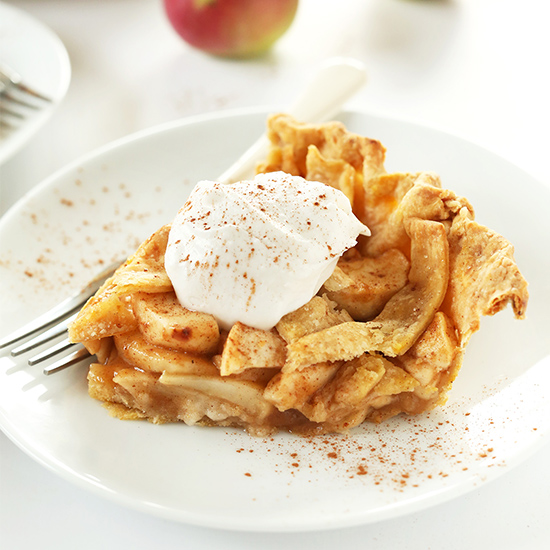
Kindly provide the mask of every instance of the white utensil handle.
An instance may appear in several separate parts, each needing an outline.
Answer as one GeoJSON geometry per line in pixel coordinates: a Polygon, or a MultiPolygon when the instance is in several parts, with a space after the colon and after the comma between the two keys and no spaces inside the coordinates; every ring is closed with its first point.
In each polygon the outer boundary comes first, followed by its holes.
{"type": "MultiPolygon", "coordinates": [[[[323,122],[335,116],[340,110],[342,106],[364,83],[366,79],[366,72],[363,64],[353,59],[343,58],[336,58],[323,65],[303,92],[286,111],[290,115],[301,121],[313,123],[323,122]]],[[[228,183],[245,179],[253,175],[257,162],[267,154],[269,144],[268,137],[264,134],[230,167],[216,180],[222,183],[228,183]]]]}

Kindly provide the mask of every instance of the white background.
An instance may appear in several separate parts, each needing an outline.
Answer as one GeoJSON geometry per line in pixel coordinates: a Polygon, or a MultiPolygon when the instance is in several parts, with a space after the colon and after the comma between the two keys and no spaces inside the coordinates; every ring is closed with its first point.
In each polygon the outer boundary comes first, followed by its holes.
{"type": "MultiPolygon", "coordinates": [[[[367,65],[369,84],[349,103],[349,107],[416,121],[461,135],[507,158],[548,185],[547,152],[550,146],[550,85],[547,77],[550,54],[550,7],[544,0],[302,0],[294,24],[269,55],[258,60],[234,61],[216,59],[189,48],[174,34],[164,15],[161,0],[23,0],[5,2],[25,10],[55,31],[68,49],[73,72],[68,95],[44,127],[10,160],[0,167],[0,214],[44,178],[81,155],[124,135],[170,120],[196,114],[243,106],[285,106],[324,58],[339,54],[356,57],[367,65]]],[[[345,530],[298,534],[257,534],[225,532],[179,525],[122,508],[77,488],[37,465],[0,433],[0,548],[9,550],[46,549],[130,548],[271,549],[377,548],[448,549],[460,548],[539,549],[550,545],[550,478],[547,474],[550,452],[548,445],[510,473],[452,502],[398,519],[345,530]]]]}

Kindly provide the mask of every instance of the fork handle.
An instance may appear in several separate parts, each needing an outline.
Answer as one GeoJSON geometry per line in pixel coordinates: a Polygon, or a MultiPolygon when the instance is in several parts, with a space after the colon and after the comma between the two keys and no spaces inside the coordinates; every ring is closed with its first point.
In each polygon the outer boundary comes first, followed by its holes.
{"type": "Polygon", "coordinates": [[[18,85],[20,84],[22,80],[20,75],[15,70],[8,66],[0,62],[0,79],[7,84],[18,85]]]}

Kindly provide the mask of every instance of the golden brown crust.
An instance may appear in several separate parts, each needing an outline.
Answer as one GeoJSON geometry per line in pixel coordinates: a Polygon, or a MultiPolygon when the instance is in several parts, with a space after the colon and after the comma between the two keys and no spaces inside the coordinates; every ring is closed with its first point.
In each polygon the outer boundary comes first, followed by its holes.
{"type": "Polygon", "coordinates": [[[493,315],[502,310],[510,302],[515,315],[519,319],[524,318],[528,300],[527,283],[521,274],[514,260],[513,253],[513,246],[500,235],[474,221],[464,209],[454,220],[449,232],[450,254],[450,283],[444,307],[454,322],[459,335],[460,346],[465,346],[472,334],[479,329],[479,320],[482,315],[493,315]]]}
{"type": "Polygon", "coordinates": [[[405,255],[396,249],[391,249],[375,258],[361,256],[341,259],[331,277],[324,283],[323,288],[327,297],[337,303],[340,308],[348,312],[355,321],[368,321],[380,314],[389,299],[407,284],[410,264],[405,255]]]}

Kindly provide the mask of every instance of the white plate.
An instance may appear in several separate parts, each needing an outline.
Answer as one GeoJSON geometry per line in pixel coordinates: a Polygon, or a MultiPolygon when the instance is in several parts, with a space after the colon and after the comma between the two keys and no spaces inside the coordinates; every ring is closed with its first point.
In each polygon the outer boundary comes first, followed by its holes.
{"type": "Polygon", "coordinates": [[[13,109],[29,115],[19,123],[16,130],[0,134],[0,165],[21,148],[48,119],[66,94],[69,85],[71,72],[69,57],[64,46],[56,34],[40,22],[23,11],[0,2],[0,61],[7,64],[19,73],[27,85],[51,99],[50,103],[31,100],[29,102],[44,107],[36,111],[20,107],[13,109]]]}
{"type": "MultiPolygon", "coordinates": [[[[8,357],[0,358],[0,425],[7,435],[35,460],[84,488],[128,506],[166,518],[199,525],[242,530],[288,531],[322,529],[373,522],[422,509],[468,491],[503,473],[536,450],[550,433],[548,307],[550,303],[548,240],[550,227],[546,209],[550,201],[550,191],[504,160],[461,139],[428,128],[354,112],[341,116],[350,129],[382,140],[388,149],[388,170],[435,170],[441,174],[445,185],[470,198],[477,209],[477,219],[502,233],[516,245],[516,258],[530,284],[531,300],[526,321],[516,321],[509,310],[482,322],[482,330],[474,336],[447,406],[419,418],[396,418],[379,426],[369,425],[354,430],[352,435],[303,439],[285,434],[267,440],[255,439],[237,430],[186,427],[182,424],[156,426],[145,422],[125,422],[111,418],[98,402],[86,396],[85,366],[44,378],[39,368],[14,366],[8,357]]],[[[188,120],[129,137],[78,161],[38,186],[0,220],[0,336],[33,317],[87,280],[101,264],[129,252],[156,228],[171,219],[197,179],[215,177],[264,130],[265,112],[249,111],[188,120]]]]}

